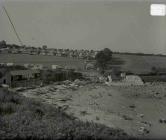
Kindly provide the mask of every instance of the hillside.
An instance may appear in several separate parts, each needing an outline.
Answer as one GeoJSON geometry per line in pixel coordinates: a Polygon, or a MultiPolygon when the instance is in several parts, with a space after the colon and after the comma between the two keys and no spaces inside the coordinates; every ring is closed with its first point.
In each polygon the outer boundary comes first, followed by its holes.
{"type": "MultiPolygon", "coordinates": [[[[111,66],[119,66],[124,70],[130,71],[134,73],[140,74],[141,73],[146,73],[150,72],[152,67],[154,66],[156,67],[165,68],[166,70],[166,57],[164,56],[146,55],[127,54],[126,54],[113,54],[113,61],[111,62],[111,66]]],[[[8,63],[12,62],[18,64],[24,64],[29,63],[38,64],[42,64],[46,66],[50,66],[53,64],[57,65],[73,67],[73,68],[82,69],[84,68],[85,60],[74,58],[63,57],[53,56],[36,55],[18,54],[0,54],[0,63],[4,63],[4,62],[8,63]]]]}
{"type": "Polygon", "coordinates": [[[164,56],[145,55],[136,55],[132,54],[134,55],[128,54],[113,54],[113,57],[118,59],[122,61],[123,62],[119,65],[116,66],[120,66],[123,70],[127,70],[137,74],[150,72],[152,67],[155,66],[155,67],[166,68],[166,57],[164,56]]]}
{"type": "Polygon", "coordinates": [[[45,104],[35,100],[21,96],[16,93],[12,93],[8,91],[4,90],[0,88],[0,139],[43,139],[67,140],[92,139],[109,139],[122,138],[126,137],[127,139],[127,134],[122,131],[123,130],[110,128],[103,125],[98,124],[91,122],[84,122],[80,121],[74,117],[68,115],[58,108],[56,106],[45,104]]]}
{"type": "Polygon", "coordinates": [[[87,82],[83,81],[78,82],[72,82],[66,81],[61,85],[53,84],[39,88],[25,90],[19,92],[21,95],[35,99],[37,99],[44,103],[55,104],[63,109],[67,114],[71,114],[76,117],[85,122],[88,121],[103,124],[109,127],[114,128],[120,128],[126,132],[130,136],[142,139],[148,139],[152,138],[157,139],[165,139],[166,135],[165,131],[166,129],[166,118],[165,116],[166,112],[165,108],[166,104],[166,83],[158,82],[160,83],[145,83],[144,85],[122,86],[108,86],[104,84],[87,82]],[[165,122],[163,123],[159,120],[164,120],[165,122]]]}

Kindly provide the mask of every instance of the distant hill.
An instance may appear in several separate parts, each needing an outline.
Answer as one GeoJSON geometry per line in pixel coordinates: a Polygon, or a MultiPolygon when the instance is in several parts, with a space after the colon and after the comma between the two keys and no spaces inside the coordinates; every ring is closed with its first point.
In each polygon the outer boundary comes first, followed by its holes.
{"type": "Polygon", "coordinates": [[[113,63],[113,65],[119,66],[123,69],[121,70],[127,70],[131,72],[139,74],[146,73],[150,72],[152,67],[162,68],[166,68],[166,56],[162,55],[164,56],[156,55],[152,55],[144,54],[146,55],[141,54],[143,55],[133,54],[128,54],[118,53],[120,54],[114,53],[113,56],[114,59],[121,61],[121,62],[119,65],[118,63],[114,65],[113,63]]]}

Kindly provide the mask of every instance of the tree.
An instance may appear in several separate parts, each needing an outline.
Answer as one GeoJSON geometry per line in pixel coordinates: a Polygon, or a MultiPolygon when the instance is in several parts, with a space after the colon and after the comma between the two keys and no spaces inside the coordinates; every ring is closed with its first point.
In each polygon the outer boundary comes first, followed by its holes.
{"type": "Polygon", "coordinates": [[[111,61],[112,57],[112,51],[110,49],[106,48],[102,50],[97,53],[95,57],[96,61],[96,65],[100,70],[102,74],[107,67],[108,63],[111,61]]]}
{"type": "Polygon", "coordinates": [[[43,49],[47,49],[47,45],[43,45],[42,48],[43,49]]]}
{"type": "Polygon", "coordinates": [[[0,48],[6,48],[6,41],[2,40],[1,42],[0,40],[0,48]]]}
{"type": "Polygon", "coordinates": [[[0,78],[4,77],[3,76],[2,72],[0,72],[0,78]]]}
{"type": "Polygon", "coordinates": [[[154,65],[151,69],[151,73],[156,75],[158,72],[158,70],[154,65]]]}

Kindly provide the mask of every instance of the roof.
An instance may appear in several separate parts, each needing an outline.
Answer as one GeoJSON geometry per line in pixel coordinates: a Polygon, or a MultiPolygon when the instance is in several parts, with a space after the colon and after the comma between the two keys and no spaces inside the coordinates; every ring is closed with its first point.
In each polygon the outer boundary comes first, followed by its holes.
{"type": "Polygon", "coordinates": [[[38,73],[40,72],[37,70],[14,70],[9,72],[11,73],[9,74],[14,75],[28,75],[38,73]]]}

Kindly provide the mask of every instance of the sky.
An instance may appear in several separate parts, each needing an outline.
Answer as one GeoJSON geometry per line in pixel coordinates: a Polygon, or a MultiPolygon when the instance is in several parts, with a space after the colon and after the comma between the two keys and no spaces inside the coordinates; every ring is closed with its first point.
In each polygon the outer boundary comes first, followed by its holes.
{"type": "MultiPolygon", "coordinates": [[[[92,0],[88,1],[78,0],[63,0],[59,1],[43,0],[6,0],[3,4],[7,10],[18,33],[23,43],[23,44],[37,47],[41,47],[42,45],[46,45],[50,48],[58,48],[81,49],[90,49],[99,50],[107,47],[113,51],[128,52],[159,53],[166,54],[166,17],[152,17],[150,14],[150,4],[153,2],[138,0],[137,2],[133,2],[129,0],[125,2],[121,0],[116,1],[102,0],[92,0]]],[[[5,40],[9,43],[14,44],[19,44],[18,40],[15,35],[13,31],[12,27],[3,9],[0,9],[0,40],[5,40]]]]}

